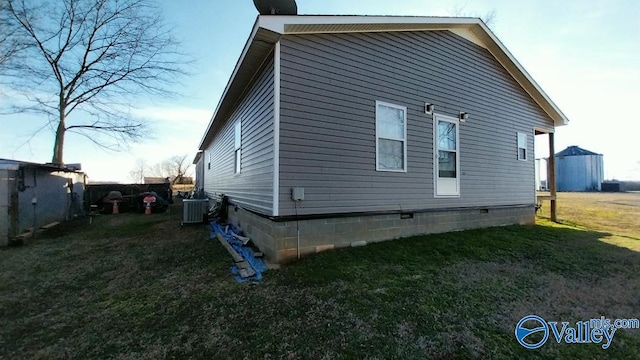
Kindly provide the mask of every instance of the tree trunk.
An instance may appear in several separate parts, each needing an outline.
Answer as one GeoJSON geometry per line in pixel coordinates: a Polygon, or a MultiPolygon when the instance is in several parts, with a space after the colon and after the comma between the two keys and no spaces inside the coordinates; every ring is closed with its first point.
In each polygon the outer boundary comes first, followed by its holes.
{"type": "Polygon", "coordinates": [[[63,100],[63,96],[61,93],[60,97],[59,110],[59,123],[56,132],[53,153],[52,163],[58,165],[64,164],[63,159],[63,150],[65,134],[66,130],[65,119],[65,113],[66,107],[63,100]]]}

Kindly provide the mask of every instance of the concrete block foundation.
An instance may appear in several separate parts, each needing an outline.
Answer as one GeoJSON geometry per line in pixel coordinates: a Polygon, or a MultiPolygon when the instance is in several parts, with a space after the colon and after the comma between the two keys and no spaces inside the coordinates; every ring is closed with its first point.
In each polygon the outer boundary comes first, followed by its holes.
{"type": "Polygon", "coordinates": [[[371,243],[419,235],[516,224],[533,224],[535,220],[535,206],[462,209],[419,212],[401,214],[344,216],[318,219],[308,219],[295,221],[275,221],[258,215],[254,213],[232,205],[229,209],[229,222],[242,228],[271,262],[286,263],[296,259],[298,252],[298,231],[300,256],[305,256],[342,247],[361,246],[371,243]]]}

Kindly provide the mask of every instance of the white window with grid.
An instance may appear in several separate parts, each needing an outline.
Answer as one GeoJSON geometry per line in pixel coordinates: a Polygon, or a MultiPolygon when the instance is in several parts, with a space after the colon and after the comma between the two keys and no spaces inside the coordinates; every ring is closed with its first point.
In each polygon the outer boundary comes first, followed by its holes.
{"type": "Polygon", "coordinates": [[[376,101],[376,170],[380,171],[403,172],[407,172],[407,108],[402,106],[376,101]]]}

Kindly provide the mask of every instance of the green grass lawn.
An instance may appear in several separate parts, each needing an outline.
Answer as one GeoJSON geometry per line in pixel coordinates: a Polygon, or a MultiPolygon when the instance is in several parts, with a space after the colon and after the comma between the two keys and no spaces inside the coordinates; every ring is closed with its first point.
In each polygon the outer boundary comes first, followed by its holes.
{"type": "MultiPolygon", "coordinates": [[[[625,247],[640,252],[640,192],[616,193],[608,193],[594,192],[588,193],[562,192],[557,194],[558,204],[558,220],[563,223],[590,229],[595,229],[611,234],[602,238],[603,241],[616,245],[625,247]]],[[[548,218],[550,215],[548,202],[541,207],[540,216],[548,218]]]]}
{"type": "MultiPolygon", "coordinates": [[[[179,227],[179,207],[170,214],[101,216],[90,226],[87,222],[67,224],[18,248],[0,249],[0,358],[12,359],[91,358],[138,359],[191,358],[213,359],[300,358],[312,359],[539,358],[640,358],[640,330],[617,330],[610,349],[604,350],[598,345],[558,344],[551,339],[538,350],[525,350],[514,338],[515,324],[525,315],[536,314],[548,320],[572,322],[605,316],[611,318],[640,318],[640,253],[602,241],[611,234],[544,222],[534,226],[512,226],[412,238],[323,253],[276,271],[267,272],[262,283],[237,284],[230,275],[231,258],[217,241],[209,240],[205,226],[179,227]]],[[[625,237],[640,237],[640,230],[625,237]]]]}

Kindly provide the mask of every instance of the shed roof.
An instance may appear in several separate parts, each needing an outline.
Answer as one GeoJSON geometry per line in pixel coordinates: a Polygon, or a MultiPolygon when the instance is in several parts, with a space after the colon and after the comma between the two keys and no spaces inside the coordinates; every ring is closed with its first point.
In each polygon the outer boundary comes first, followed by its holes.
{"type": "Polygon", "coordinates": [[[202,157],[203,155],[203,151],[201,150],[199,151],[198,151],[193,160],[192,164],[197,165],[197,164],[202,157]]]}
{"type": "Polygon", "coordinates": [[[0,169],[9,170],[17,170],[21,167],[35,167],[51,171],[75,172],[82,173],[82,172],[77,170],[80,164],[68,165],[58,165],[50,163],[44,164],[24,161],[9,159],[0,158],[0,169]]]}
{"type": "Polygon", "coordinates": [[[259,15],[248,40],[229,80],[200,144],[200,150],[204,150],[213,137],[213,132],[232,111],[260,67],[282,35],[295,34],[346,33],[448,30],[488,50],[534,100],[553,120],[555,126],[567,125],[569,120],[492,32],[480,18],[406,16],[350,16],[296,15],[277,16],[273,15],[259,15]]]}
{"type": "Polygon", "coordinates": [[[577,146],[570,146],[568,147],[562,151],[555,154],[556,157],[573,156],[595,155],[602,155],[588,150],[583,149],[577,146]]]}

